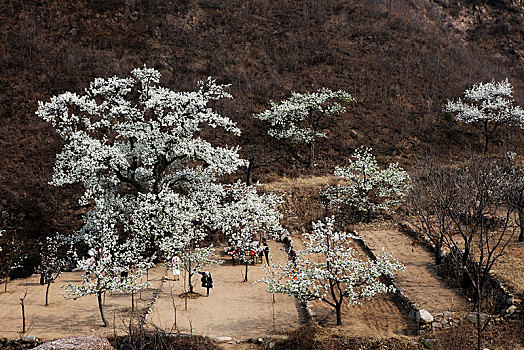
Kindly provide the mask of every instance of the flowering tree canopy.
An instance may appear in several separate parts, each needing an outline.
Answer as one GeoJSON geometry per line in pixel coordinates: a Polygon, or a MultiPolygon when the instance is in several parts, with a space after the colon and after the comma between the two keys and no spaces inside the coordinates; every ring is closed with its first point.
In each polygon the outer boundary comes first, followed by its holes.
{"type": "Polygon", "coordinates": [[[337,316],[337,325],[341,325],[341,307],[345,299],[350,304],[359,304],[362,299],[368,299],[379,293],[384,293],[393,290],[378,280],[383,275],[390,275],[394,272],[403,269],[402,265],[389,254],[383,252],[378,256],[376,261],[363,261],[357,251],[351,247],[350,241],[359,237],[352,234],[335,230],[335,217],[328,217],[323,221],[313,222],[313,233],[305,235],[305,250],[298,251],[295,261],[291,261],[285,266],[272,266],[261,281],[267,284],[267,291],[273,293],[283,293],[297,298],[303,302],[315,300],[320,300],[325,302],[335,309],[337,316]]]}
{"type": "Polygon", "coordinates": [[[349,164],[347,168],[337,167],[334,174],[342,178],[345,183],[332,186],[327,186],[324,194],[328,200],[331,206],[348,206],[352,209],[366,214],[369,222],[371,213],[377,211],[392,211],[393,207],[400,205],[409,189],[409,177],[406,171],[402,170],[396,163],[390,165],[385,169],[380,169],[375,157],[371,152],[371,148],[361,147],[355,151],[349,160],[349,164]]]}
{"type": "Polygon", "coordinates": [[[454,113],[456,120],[469,124],[474,124],[482,130],[485,140],[484,153],[488,152],[488,142],[493,136],[497,128],[504,124],[508,124],[524,128],[524,109],[519,106],[512,105],[514,101],[512,96],[513,88],[507,79],[500,82],[480,83],[475,85],[470,89],[465,90],[464,95],[469,102],[464,102],[460,99],[457,101],[448,101],[445,110],[450,113],[454,113]]]}
{"type": "Polygon", "coordinates": [[[332,91],[326,88],[321,88],[317,92],[309,93],[300,93],[292,92],[291,97],[278,103],[270,100],[271,108],[258,114],[254,115],[254,117],[270,123],[271,127],[268,132],[269,135],[278,139],[288,139],[293,143],[306,143],[310,148],[309,168],[314,165],[314,144],[317,139],[328,137],[322,130],[326,126],[322,125],[325,118],[346,112],[346,108],[336,101],[351,102],[355,101],[350,94],[342,90],[332,91]]]}
{"type": "Polygon", "coordinates": [[[113,232],[114,223],[109,220],[99,225],[94,232],[84,232],[84,238],[89,247],[88,256],[78,260],[78,267],[85,271],[80,285],[70,284],[62,285],[64,298],[75,299],[89,295],[96,295],[99,309],[104,326],[108,325],[103,309],[102,296],[106,291],[121,292],[132,292],[149,286],[148,282],[142,282],[141,277],[146,269],[154,266],[153,261],[155,256],[147,256],[147,244],[141,239],[140,235],[133,236],[123,242],[119,236],[113,232]]]}
{"type": "MultiPolygon", "coordinates": [[[[68,92],[52,97],[49,102],[40,102],[36,114],[53,125],[66,143],[57,158],[51,184],[58,186],[81,182],[86,189],[79,203],[89,209],[85,217],[85,224],[77,235],[89,246],[91,257],[80,262],[81,267],[97,276],[101,284],[106,283],[101,278],[116,276],[120,267],[111,267],[106,259],[118,263],[125,262],[126,266],[135,266],[140,262],[147,265],[151,259],[150,242],[166,259],[186,251],[192,255],[208,233],[226,232],[242,219],[243,201],[258,213],[274,203],[268,196],[257,197],[256,191],[245,189],[242,199],[235,197],[235,185],[225,185],[216,181],[219,176],[230,174],[247,163],[238,156],[238,147],[217,147],[201,137],[202,130],[212,128],[239,135],[240,131],[229,118],[221,116],[208,106],[212,101],[232,97],[224,90],[228,86],[218,84],[210,78],[200,83],[198,91],[178,92],[159,86],[160,74],[157,70],[145,67],[133,70],[130,77],[96,78],[82,95],[68,92]],[[95,258],[101,251],[104,258],[95,258]]],[[[86,293],[91,287],[83,287],[86,293]]],[[[100,287],[96,287],[96,292],[100,294],[100,287]]]]}

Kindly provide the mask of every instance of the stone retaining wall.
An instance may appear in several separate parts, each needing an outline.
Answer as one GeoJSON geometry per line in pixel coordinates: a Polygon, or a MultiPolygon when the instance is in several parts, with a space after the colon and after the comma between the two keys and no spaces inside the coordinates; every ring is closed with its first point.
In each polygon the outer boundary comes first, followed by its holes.
{"type": "MultiPolygon", "coordinates": [[[[516,299],[512,294],[495,275],[490,272],[486,286],[483,292],[484,296],[495,302],[496,305],[499,312],[495,319],[497,321],[501,321],[510,318],[516,318],[520,310],[516,310],[521,301],[516,299]]],[[[422,242],[426,249],[434,254],[435,248],[433,243],[425,236],[415,231],[408,225],[404,223],[399,223],[399,227],[400,231],[405,233],[422,242]]],[[[443,254],[442,261],[445,267],[454,273],[459,276],[462,269],[452,257],[450,254],[443,254]]],[[[469,263],[473,264],[474,263],[470,258],[469,263]]]]}
{"type": "MultiPolygon", "coordinates": [[[[448,311],[441,313],[432,315],[426,310],[421,307],[407,296],[398,285],[395,279],[395,276],[384,276],[385,283],[394,287],[395,291],[393,294],[396,301],[399,305],[405,309],[409,317],[417,322],[418,332],[421,335],[428,331],[438,330],[444,328],[449,328],[459,323],[459,319],[455,313],[448,311]]],[[[371,259],[376,260],[376,256],[364,240],[358,233],[354,231],[353,234],[360,237],[357,241],[360,247],[371,259]]]]}
{"type": "MultiPolygon", "coordinates": [[[[293,239],[286,234],[283,234],[280,239],[288,248],[288,252],[289,256],[293,261],[297,255],[296,250],[296,249],[293,244],[293,239]]],[[[309,305],[309,301],[305,303],[301,303],[302,307],[303,308],[308,319],[314,321],[314,316],[315,316],[309,305]]]]}

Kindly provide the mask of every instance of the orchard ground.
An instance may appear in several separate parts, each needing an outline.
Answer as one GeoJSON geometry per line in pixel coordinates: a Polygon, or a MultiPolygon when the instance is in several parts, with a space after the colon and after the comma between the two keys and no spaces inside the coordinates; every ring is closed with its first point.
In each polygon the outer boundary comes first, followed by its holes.
{"type": "MultiPolygon", "coordinates": [[[[159,265],[149,271],[148,277],[153,288],[135,294],[138,310],[148,314],[147,323],[168,331],[199,334],[211,337],[231,337],[233,341],[282,334],[297,328],[303,319],[302,310],[294,299],[283,295],[275,295],[275,303],[263,284],[252,284],[264,274],[261,264],[249,265],[248,282],[243,282],[244,266],[233,266],[229,257],[221,254],[225,264],[208,268],[214,278],[214,287],[208,298],[197,277],[194,290],[201,295],[194,299],[187,299],[187,311],[185,307],[185,298],[180,297],[184,290],[184,280],[175,281],[169,268],[159,265]]],[[[67,282],[80,282],[82,272],[66,273],[50,286],[50,306],[45,307],[45,286],[39,285],[39,276],[10,281],[7,293],[0,292],[0,337],[15,338],[19,336],[22,326],[20,299],[27,292],[25,302],[27,333],[42,339],[49,339],[72,335],[93,334],[112,335],[125,333],[129,323],[131,312],[131,296],[127,294],[107,294],[105,298],[105,310],[110,326],[106,328],[102,327],[95,297],[91,296],[73,300],[65,300],[60,294],[60,285],[67,282]]],[[[388,226],[363,226],[360,232],[367,240],[372,249],[380,249],[383,245],[407,266],[407,270],[400,273],[397,281],[409,297],[427,309],[435,312],[451,308],[457,311],[469,308],[464,299],[440,280],[432,266],[432,255],[420,247],[412,246],[408,237],[388,226]]],[[[358,306],[346,307],[343,312],[343,326],[330,328],[336,333],[358,337],[399,337],[415,335],[415,324],[395,302],[391,295],[381,295],[358,306]]],[[[334,314],[325,303],[316,302],[311,305],[319,323],[330,325],[334,323],[334,314]]],[[[284,264],[288,256],[282,243],[270,242],[272,260],[278,264],[284,264]]],[[[292,238],[297,242],[301,241],[298,236],[292,238]]]]}
{"type": "MultiPolygon", "coordinates": [[[[174,281],[170,269],[159,265],[148,272],[152,289],[135,294],[139,309],[144,312],[152,305],[147,319],[148,323],[169,331],[191,332],[212,337],[226,336],[238,340],[288,332],[298,327],[303,318],[301,308],[294,299],[283,295],[275,295],[275,303],[272,302],[272,295],[266,292],[264,284],[252,284],[264,275],[262,264],[250,265],[248,271],[249,282],[243,282],[244,266],[233,266],[229,257],[224,256],[224,265],[208,268],[214,278],[214,288],[206,298],[205,291],[197,281],[194,288],[201,296],[195,299],[187,299],[188,307],[185,311],[185,298],[180,297],[184,290],[184,280],[174,281]],[[176,328],[174,320],[175,309],[176,305],[177,317],[176,328]]],[[[68,272],[50,286],[50,306],[44,307],[45,287],[40,285],[38,276],[10,281],[7,293],[0,293],[0,337],[14,338],[19,336],[22,326],[20,299],[27,289],[25,305],[28,333],[45,340],[65,336],[97,333],[109,336],[124,333],[128,327],[131,311],[131,296],[117,293],[107,294],[105,300],[105,310],[110,326],[106,328],[102,327],[95,296],[89,296],[74,300],[65,300],[60,294],[60,285],[66,282],[80,282],[82,272],[68,272]]],[[[384,296],[346,310],[344,331],[349,331],[356,336],[384,336],[407,335],[411,333],[408,319],[396,306],[389,296],[384,296]]],[[[286,261],[287,253],[281,243],[270,242],[272,260],[278,264],[286,261]]]]}

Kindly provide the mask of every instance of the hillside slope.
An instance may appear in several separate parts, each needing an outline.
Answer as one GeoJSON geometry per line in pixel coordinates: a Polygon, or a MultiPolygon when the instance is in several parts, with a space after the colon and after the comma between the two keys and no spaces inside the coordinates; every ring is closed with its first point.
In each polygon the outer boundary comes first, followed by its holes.
{"type": "MultiPolygon", "coordinates": [[[[81,92],[94,77],[128,74],[132,68],[146,64],[163,72],[162,84],[177,90],[194,89],[198,80],[211,75],[221,83],[230,83],[234,99],[220,103],[217,108],[238,123],[244,134],[235,139],[209,134],[216,142],[241,145],[246,156],[255,144],[265,159],[284,154],[284,159],[255,173],[256,180],[307,173],[304,165],[291,157],[288,146],[271,139],[265,133],[265,125],[249,116],[268,107],[268,101],[288,97],[291,90],[303,92],[323,87],[348,90],[359,102],[349,107],[348,112],[324,127],[330,138],[318,147],[316,175],[331,173],[335,165],[342,164],[357,146],[365,144],[374,148],[381,160],[396,160],[408,167],[429,148],[443,155],[460,153],[466,147],[479,148],[476,131],[456,124],[441,110],[447,98],[457,98],[465,88],[475,82],[508,77],[516,88],[515,98],[523,105],[523,60],[524,24],[521,8],[509,1],[395,0],[358,0],[354,1],[186,0],[177,1],[145,0],[44,0],[28,2],[13,0],[0,2],[0,117],[0,198],[1,226],[16,231],[29,238],[56,232],[69,232],[80,225],[81,212],[76,203],[81,187],[53,188],[47,184],[51,177],[54,160],[62,144],[51,127],[35,117],[36,103],[64,91],[81,92]]],[[[515,147],[522,145],[520,136],[507,132],[497,142],[499,146],[515,147]]],[[[298,154],[305,157],[306,149],[298,149],[298,154]]]]}

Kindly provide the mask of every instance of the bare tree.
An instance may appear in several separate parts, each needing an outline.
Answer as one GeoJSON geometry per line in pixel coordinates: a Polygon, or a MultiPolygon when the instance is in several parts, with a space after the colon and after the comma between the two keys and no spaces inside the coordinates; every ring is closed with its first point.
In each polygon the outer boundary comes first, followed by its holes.
{"type": "Polygon", "coordinates": [[[454,199],[454,191],[456,187],[452,185],[454,179],[452,171],[448,167],[436,164],[434,157],[429,157],[425,162],[416,172],[413,181],[413,186],[408,196],[407,200],[410,211],[409,222],[415,229],[420,234],[429,240],[434,245],[435,263],[438,266],[442,261],[442,252],[444,244],[444,238],[452,233],[452,221],[446,212],[451,206],[454,199]]]}
{"type": "Polygon", "coordinates": [[[420,227],[426,230],[426,234],[438,238],[449,252],[449,256],[460,269],[463,282],[473,293],[475,311],[477,315],[477,348],[481,349],[482,333],[489,322],[481,323],[481,308],[484,297],[483,293],[489,280],[489,273],[498,259],[503,256],[516,228],[512,216],[513,208],[508,205],[508,188],[504,178],[504,168],[498,160],[474,157],[457,167],[434,167],[420,178],[418,187],[419,201],[414,203],[422,208],[423,215],[419,215],[420,227]],[[431,186],[424,187],[424,182],[431,186]]]}
{"type": "Polygon", "coordinates": [[[524,169],[522,165],[522,159],[511,152],[506,155],[501,160],[504,171],[502,182],[506,189],[506,198],[509,206],[515,210],[515,221],[519,229],[518,242],[524,242],[524,169]]]}

